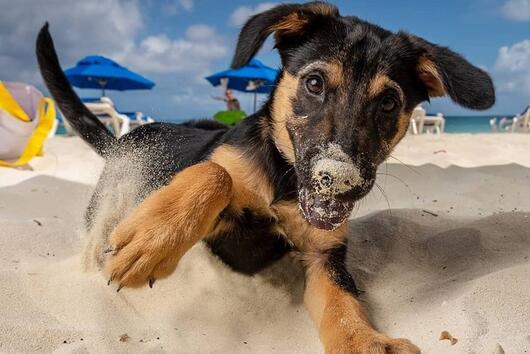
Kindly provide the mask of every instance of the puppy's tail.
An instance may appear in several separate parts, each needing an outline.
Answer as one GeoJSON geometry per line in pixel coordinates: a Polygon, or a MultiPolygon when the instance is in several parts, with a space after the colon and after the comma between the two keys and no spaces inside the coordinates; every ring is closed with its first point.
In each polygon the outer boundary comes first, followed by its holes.
{"type": "Polygon", "coordinates": [[[48,27],[47,21],[39,32],[36,44],[36,53],[40,71],[45,83],[64,116],[76,132],[91,146],[102,156],[105,156],[116,142],[116,138],[112,134],[97,117],[88,110],[74,91],[67,79],[60,65],[48,27]]]}

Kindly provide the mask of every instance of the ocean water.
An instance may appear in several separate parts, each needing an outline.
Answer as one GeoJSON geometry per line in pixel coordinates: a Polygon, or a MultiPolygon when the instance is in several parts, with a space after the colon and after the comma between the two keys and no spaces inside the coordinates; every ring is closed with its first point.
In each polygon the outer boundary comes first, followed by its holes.
{"type": "MultiPolygon", "coordinates": [[[[508,117],[513,117],[513,115],[499,115],[497,116],[445,116],[446,121],[445,128],[445,133],[491,133],[491,129],[489,124],[490,118],[497,117],[499,122],[501,117],[507,116],[508,117]]],[[[57,134],[61,135],[65,134],[64,126],[60,124],[57,131],[57,134]]]]}
{"type": "Polygon", "coordinates": [[[443,116],[446,120],[445,127],[445,133],[492,133],[489,122],[493,117],[497,117],[497,121],[499,121],[501,117],[507,116],[508,117],[513,117],[513,115],[501,115],[497,116],[443,116]]]}

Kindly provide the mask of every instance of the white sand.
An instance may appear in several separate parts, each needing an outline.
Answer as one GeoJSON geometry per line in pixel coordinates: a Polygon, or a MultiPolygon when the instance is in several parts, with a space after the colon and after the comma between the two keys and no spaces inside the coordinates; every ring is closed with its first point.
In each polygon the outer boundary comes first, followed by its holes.
{"type": "MultiPolygon", "coordinates": [[[[253,353],[322,353],[318,334],[301,304],[303,283],[300,270],[285,260],[257,277],[246,277],[229,271],[199,245],[186,255],[172,278],[155,283],[154,289],[114,291],[100,274],[81,273],[79,256],[83,248],[82,215],[103,162],[76,138],[56,138],[49,142],[46,156],[32,162],[33,172],[0,168],[0,352],[100,353],[104,352],[253,353]],[[125,343],[117,339],[123,333],[130,337],[125,343]]],[[[363,297],[377,326],[390,335],[408,337],[427,353],[497,353],[499,343],[507,354],[530,353],[530,135],[446,135],[441,137],[431,136],[407,137],[392,156],[415,167],[407,167],[392,159],[381,168],[378,183],[386,192],[388,203],[377,187],[361,204],[351,225],[349,268],[365,293],[363,297]],[[444,329],[459,339],[455,346],[437,339],[444,329]]]]}

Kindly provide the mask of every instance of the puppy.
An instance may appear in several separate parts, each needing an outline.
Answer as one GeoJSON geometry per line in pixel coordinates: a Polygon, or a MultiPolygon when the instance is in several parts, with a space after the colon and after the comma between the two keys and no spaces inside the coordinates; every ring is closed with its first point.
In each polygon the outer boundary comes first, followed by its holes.
{"type": "Polygon", "coordinates": [[[253,275],[288,253],[303,262],[306,274],[304,301],[319,331],[326,353],[418,353],[419,349],[406,339],[392,339],[374,329],[360,305],[354,281],[345,266],[347,219],[355,204],[373,188],[377,168],[407,132],[413,107],[431,97],[448,96],[463,107],[485,109],[493,105],[495,97],[492,81],[487,74],[450,50],[404,32],[394,33],[354,17],[341,16],[335,6],[321,2],[280,5],[250,18],[241,31],[232,65],[236,69],[249,62],[272,33],[281,58],[282,68],[270,98],[259,111],[231,129],[213,122],[194,122],[183,124],[157,123],[141,126],[118,140],[87,110],[71,88],[61,69],[46,24],[37,38],[37,54],[42,76],[66,118],[82,138],[106,159],[106,165],[87,212],[87,227],[93,237],[88,253],[119,287],[140,287],[166,277],[174,271],[181,257],[197,242],[203,240],[216,255],[235,271],[253,275]],[[107,258],[102,255],[107,248],[111,251],[107,258]],[[102,209],[115,211],[112,217],[102,209]]]}

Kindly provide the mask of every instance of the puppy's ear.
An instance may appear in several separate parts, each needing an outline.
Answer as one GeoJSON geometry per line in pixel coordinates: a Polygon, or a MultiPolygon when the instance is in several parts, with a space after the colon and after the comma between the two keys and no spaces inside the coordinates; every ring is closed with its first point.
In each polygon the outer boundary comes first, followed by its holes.
{"type": "Polygon", "coordinates": [[[447,48],[430,43],[421,38],[400,32],[400,35],[405,37],[414,46],[417,51],[417,65],[416,69],[420,80],[424,83],[430,97],[448,96],[455,102],[462,106],[473,109],[486,109],[492,106],[495,102],[495,90],[490,76],[483,70],[470,64],[465,58],[447,48]]]}
{"type": "Polygon", "coordinates": [[[250,18],[243,27],[240,33],[235,54],[231,66],[233,68],[238,68],[248,63],[255,55],[270,34],[275,33],[275,38],[277,46],[282,41],[288,38],[293,38],[303,35],[304,31],[310,23],[319,17],[331,16],[335,17],[339,16],[338,9],[334,6],[324,2],[317,1],[305,4],[285,4],[279,5],[256,15],[250,18]]]}

